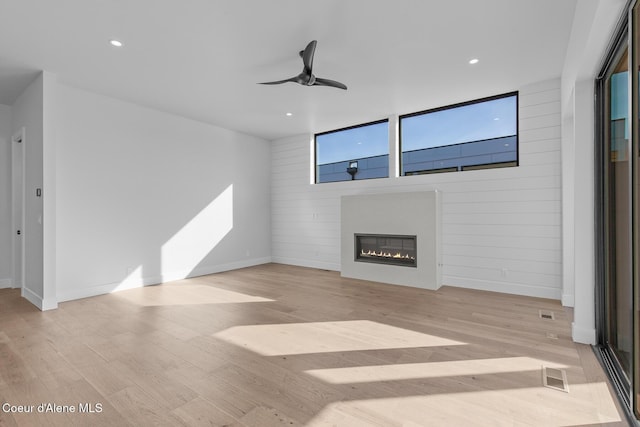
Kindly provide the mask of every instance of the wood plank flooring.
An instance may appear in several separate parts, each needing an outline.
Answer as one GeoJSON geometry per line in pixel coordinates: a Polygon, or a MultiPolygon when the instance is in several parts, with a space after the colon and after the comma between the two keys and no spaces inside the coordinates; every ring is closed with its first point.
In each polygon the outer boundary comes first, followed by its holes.
{"type": "Polygon", "coordinates": [[[0,406],[0,426],[343,426],[520,426],[627,425],[604,375],[590,348],[570,341],[570,313],[556,301],[447,287],[436,292],[342,278],[335,272],[274,264],[260,266],[63,303],[56,310],[42,313],[21,297],[18,290],[0,290],[0,406]],[[569,385],[569,393],[542,387],[542,366],[565,369],[569,385]],[[62,412],[38,411],[40,404],[56,404],[62,412]],[[31,413],[12,412],[6,404],[35,409],[31,413]],[[539,318],[539,310],[554,311],[555,320],[539,318]]]}

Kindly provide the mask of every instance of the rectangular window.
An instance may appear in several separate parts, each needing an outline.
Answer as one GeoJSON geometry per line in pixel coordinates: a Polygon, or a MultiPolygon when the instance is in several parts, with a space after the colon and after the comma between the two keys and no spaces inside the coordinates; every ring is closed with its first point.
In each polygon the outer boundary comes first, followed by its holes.
{"type": "Polygon", "coordinates": [[[389,177],[389,134],[388,119],[375,122],[347,128],[321,133],[315,135],[315,163],[316,177],[315,182],[319,183],[389,177]]]}
{"type": "Polygon", "coordinates": [[[514,92],[507,94],[417,113],[400,116],[401,175],[411,175],[501,167],[518,165],[518,93],[514,92]]]}

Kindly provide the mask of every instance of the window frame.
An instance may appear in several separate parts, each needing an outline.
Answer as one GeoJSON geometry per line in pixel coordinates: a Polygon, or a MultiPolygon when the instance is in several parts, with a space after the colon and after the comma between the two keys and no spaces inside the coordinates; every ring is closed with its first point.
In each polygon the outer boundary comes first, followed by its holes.
{"type": "MultiPolygon", "coordinates": [[[[400,177],[412,176],[437,173],[459,172],[464,172],[465,168],[461,166],[454,171],[450,170],[454,167],[446,168],[439,172],[437,170],[421,173],[411,173],[408,176],[404,170],[402,142],[402,123],[403,119],[462,107],[514,96],[516,97],[516,114],[515,118],[516,124],[516,132],[515,136],[516,142],[516,156],[515,165],[507,166],[503,164],[510,163],[514,161],[504,162],[487,163],[475,165],[468,165],[469,167],[474,166],[482,166],[482,168],[474,169],[467,169],[466,171],[476,170],[499,169],[520,166],[519,125],[520,125],[519,116],[519,90],[505,93],[453,104],[401,115],[398,118],[398,139],[397,143],[398,149],[398,172],[400,177]],[[494,168],[490,165],[501,165],[494,168]]],[[[466,144],[474,141],[438,146],[433,148],[466,144]]]]}
{"type": "MultiPolygon", "coordinates": [[[[387,130],[389,129],[390,123],[390,118],[385,118],[369,122],[345,127],[328,131],[319,132],[314,134],[313,142],[314,150],[313,162],[314,176],[313,184],[327,184],[341,182],[347,182],[351,180],[332,181],[322,182],[318,181],[319,168],[318,161],[318,146],[317,137],[328,134],[341,132],[353,129],[384,123],[388,124],[387,130]]],[[[386,177],[379,177],[358,179],[357,181],[360,181],[374,179],[382,179],[389,178],[391,174],[390,165],[387,165],[388,171],[386,177]]],[[[349,159],[343,160],[348,162],[371,157],[370,155],[365,157],[349,159]]],[[[389,143],[387,146],[387,151],[386,155],[390,157],[392,155],[389,151],[389,143]]],[[[387,137],[388,142],[389,137],[387,137]]]]}

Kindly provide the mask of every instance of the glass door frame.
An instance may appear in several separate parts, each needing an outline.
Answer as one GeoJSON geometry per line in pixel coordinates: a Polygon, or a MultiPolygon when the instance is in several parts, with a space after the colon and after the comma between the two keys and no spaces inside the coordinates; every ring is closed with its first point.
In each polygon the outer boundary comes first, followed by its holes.
{"type": "Polygon", "coordinates": [[[640,419],[640,270],[640,243],[639,239],[640,233],[640,186],[640,54],[640,2],[634,1],[629,9],[629,20],[631,29],[629,39],[630,100],[629,98],[631,131],[630,136],[631,140],[630,163],[632,172],[631,179],[632,248],[632,272],[633,336],[632,361],[631,410],[637,419],[640,419]]]}
{"type": "Polygon", "coordinates": [[[596,248],[595,252],[596,296],[596,327],[597,337],[596,354],[606,369],[619,396],[632,421],[639,425],[640,413],[640,292],[640,274],[639,211],[640,203],[638,192],[640,180],[639,141],[640,111],[639,102],[640,26],[640,0],[631,0],[626,7],[627,14],[621,20],[615,33],[616,35],[607,49],[607,54],[595,83],[595,125],[595,218],[596,248]],[[607,344],[608,324],[608,302],[607,287],[610,271],[608,246],[611,242],[608,229],[609,207],[608,189],[609,179],[609,133],[610,100],[607,89],[607,79],[626,47],[628,51],[629,84],[628,89],[628,128],[631,147],[630,157],[631,179],[630,201],[631,205],[632,259],[631,286],[633,313],[631,368],[631,375],[627,375],[622,368],[611,346],[607,344]]]}

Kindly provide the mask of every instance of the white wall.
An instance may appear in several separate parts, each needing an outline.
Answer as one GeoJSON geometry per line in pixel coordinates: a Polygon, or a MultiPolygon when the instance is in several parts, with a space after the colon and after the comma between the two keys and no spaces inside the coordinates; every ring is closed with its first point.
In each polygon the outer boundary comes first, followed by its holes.
{"type": "Polygon", "coordinates": [[[627,0],[582,0],[577,3],[562,76],[562,114],[563,128],[562,137],[563,219],[563,278],[565,293],[562,301],[575,307],[572,334],[574,341],[594,345],[596,341],[595,316],[595,280],[594,179],[594,84],[616,26],[626,4],[627,0]]]}
{"type": "MultiPolygon", "coordinates": [[[[304,135],[272,141],[272,259],[277,262],[336,270],[340,270],[340,199],[342,195],[406,191],[426,191],[436,189],[442,190],[443,222],[443,284],[464,287],[560,299],[562,292],[561,243],[560,80],[556,79],[515,89],[520,90],[520,167],[313,185],[310,181],[311,135],[304,135]]],[[[437,105],[424,105],[428,109],[437,105]]]]}
{"type": "Polygon", "coordinates": [[[43,135],[42,160],[43,191],[42,196],[43,226],[43,239],[42,243],[43,259],[43,305],[41,309],[45,310],[57,308],[56,281],[56,260],[57,256],[56,249],[56,203],[57,199],[56,190],[56,184],[57,150],[56,146],[57,138],[56,132],[58,105],[57,100],[57,76],[44,70],[42,74],[43,84],[43,117],[42,121],[43,135]]]}
{"type": "Polygon", "coordinates": [[[24,254],[24,284],[22,288],[22,295],[41,309],[48,308],[49,303],[44,301],[43,266],[43,208],[42,197],[36,197],[36,188],[43,188],[43,109],[44,81],[43,74],[40,74],[25,90],[16,101],[13,106],[12,117],[12,134],[16,133],[22,127],[26,128],[24,144],[25,172],[25,204],[23,236],[24,254]]]}
{"type": "Polygon", "coordinates": [[[94,295],[120,289],[257,264],[270,261],[270,145],[265,140],[137,106],[121,101],[58,84],[56,192],[57,196],[56,265],[57,298],[61,301],[94,295]]]}
{"type": "Polygon", "coordinates": [[[12,242],[13,234],[11,230],[11,138],[12,134],[11,121],[11,107],[9,106],[0,104],[0,288],[10,287],[12,284],[12,267],[11,263],[12,257],[12,242]]]}

